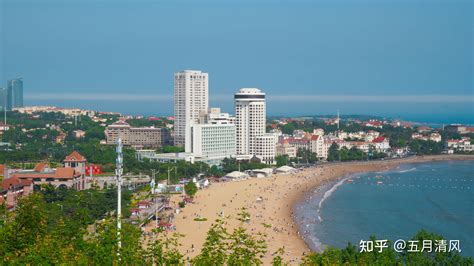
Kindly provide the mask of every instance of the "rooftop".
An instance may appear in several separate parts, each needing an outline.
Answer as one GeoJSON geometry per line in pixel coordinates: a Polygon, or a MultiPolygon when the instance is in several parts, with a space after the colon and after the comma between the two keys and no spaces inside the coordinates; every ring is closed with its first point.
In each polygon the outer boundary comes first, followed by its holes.
{"type": "Polygon", "coordinates": [[[76,151],[73,151],[72,153],[65,157],[64,162],[85,162],[86,160],[86,158],[76,151]]]}

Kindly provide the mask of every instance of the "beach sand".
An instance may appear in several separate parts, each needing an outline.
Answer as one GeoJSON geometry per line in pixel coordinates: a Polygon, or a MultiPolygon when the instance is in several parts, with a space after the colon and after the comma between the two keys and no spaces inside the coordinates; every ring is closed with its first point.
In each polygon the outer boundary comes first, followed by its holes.
{"type": "MultiPolygon", "coordinates": [[[[173,224],[177,227],[177,232],[185,236],[181,240],[181,252],[191,258],[198,255],[211,225],[222,211],[225,216],[231,216],[227,223],[227,228],[231,231],[240,223],[235,219],[243,206],[251,215],[251,221],[243,225],[251,233],[261,232],[266,234],[267,253],[263,259],[265,265],[270,264],[274,252],[281,248],[285,249],[284,259],[292,264],[299,262],[303,254],[311,251],[299,235],[298,226],[293,217],[293,208],[296,203],[302,200],[307,192],[313,191],[321,184],[335,180],[349,174],[362,172],[386,170],[405,163],[412,163],[445,160],[459,160],[474,159],[474,156],[450,155],[428,156],[391,160],[379,161],[326,164],[316,167],[305,169],[294,174],[280,174],[265,178],[253,178],[244,180],[220,183],[214,183],[209,187],[199,191],[195,197],[195,202],[186,206],[181,213],[176,215],[173,224]],[[208,221],[193,221],[197,217],[205,217],[208,221]],[[271,225],[271,228],[266,228],[263,223],[271,225]],[[257,202],[259,197],[264,200],[257,202]]],[[[183,198],[177,195],[172,197],[171,205],[176,208],[183,198]]]]}

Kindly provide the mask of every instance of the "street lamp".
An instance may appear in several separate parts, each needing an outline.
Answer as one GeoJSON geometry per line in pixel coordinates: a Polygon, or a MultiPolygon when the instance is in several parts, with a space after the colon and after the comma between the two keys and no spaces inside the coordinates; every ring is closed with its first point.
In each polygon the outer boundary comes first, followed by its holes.
{"type": "Polygon", "coordinates": [[[121,138],[118,138],[116,142],[116,151],[117,155],[116,162],[116,170],[115,170],[117,185],[117,245],[118,243],[117,255],[119,262],[121,259],[121,254],[120,252],[122,244],[121,241],[121,188],[122,184],[123,164],[123,158],[122,147],[123,147],[122,143],[121,138]]]}

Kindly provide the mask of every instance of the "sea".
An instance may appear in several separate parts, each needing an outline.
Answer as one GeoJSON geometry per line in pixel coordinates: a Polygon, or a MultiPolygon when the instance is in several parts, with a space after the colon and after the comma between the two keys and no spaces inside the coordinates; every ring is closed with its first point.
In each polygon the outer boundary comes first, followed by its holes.
{"type": "Polygon", "coordinates": [[[295,212],[300,229],[307,243],[313,250],[322,251],[328,246],[343,248],[350,242],[358,246],[361,240],[368,240],[372,236],[379,240],[389,240],[393,242],[399,239],[410,240],[418,231],[423,229],[441,235],[447,240],[459,240],[462,255],[474,257],[474,161],[443,161],[426,163],[404,164],[392,170],[380,172],[369,172],[345,176],[334,182],[325,184],[306,196],[308,197],[295,206],[295,212]]]}

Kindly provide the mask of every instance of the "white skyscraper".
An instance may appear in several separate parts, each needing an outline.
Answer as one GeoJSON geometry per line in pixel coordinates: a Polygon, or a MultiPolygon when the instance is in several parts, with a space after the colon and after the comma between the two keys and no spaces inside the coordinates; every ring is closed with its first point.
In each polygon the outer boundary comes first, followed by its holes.
{"type": "Polygon", "coordinates": [[[255,154],[255,141],[256,137],[261,136],[265,133],[266,111],[265,94],[258,89],[254,88],[242,88],[234,95],[235,103],[236,126],[237,146],[237,154],[244,155],[251,154],[255,154]]]}
{"type": "Polygon", "coordinates": [[[208,106],[208,73],[204,73],[200,71],[192,70],[186,70],[174,74],[174,102],[175,122],[174,129],[175,133],[174,140],[176,146],[185,146],[186,150],[190,150],[191,140],[191,124],[198,123],[200,111],[207,112],[208,106]]]}

